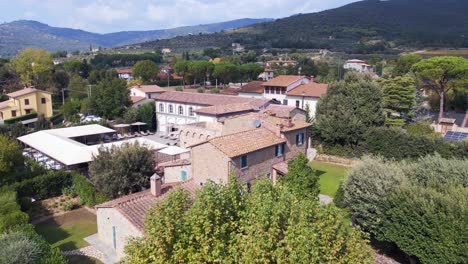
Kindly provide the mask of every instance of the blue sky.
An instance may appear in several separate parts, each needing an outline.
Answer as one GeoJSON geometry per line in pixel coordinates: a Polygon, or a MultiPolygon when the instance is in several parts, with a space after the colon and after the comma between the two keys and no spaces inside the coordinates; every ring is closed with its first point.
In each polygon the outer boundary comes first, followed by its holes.
{"type": "Polygon", "coordinates": [[[9,22],[14,20],[25,19],[36,20],[53,26],[77,28],[94,32],[103,33],[130,30],[144,30],[170,28],[180,26],[218,22],[241,18],[263,18],[267,17],[278,18],[284,17],[299,13],[310,13],[336,7],[358,1],[356,0],[226,0],[222,1],[214,0],[88,0],[0,0],[0,22],[9,22]]]}

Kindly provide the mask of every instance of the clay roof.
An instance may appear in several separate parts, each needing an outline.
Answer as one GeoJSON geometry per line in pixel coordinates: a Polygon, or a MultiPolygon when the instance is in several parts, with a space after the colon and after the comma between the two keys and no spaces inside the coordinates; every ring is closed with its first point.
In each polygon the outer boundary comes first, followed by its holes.
{"type": "Polygon", "coordinates": [[[262,84],[264,86],[284,87],[290,86],[289,85],[302,79],[306,78],[306,76],[290,75],[281,75],[279,76],[278,76],[269,81],[262,84]]]}
{"type": "Polygon", "coordinates": [[[0,109],[2,109],[8,107],[9,101],[8,100],[6,101],[0,102],[0,109]]]}
{"type": "Polygon", "coordinates": [[[252,81],[248,83],[240,88],[239,92],[250,93],[264,94],[264,87],[261,85],[265,82],[259,81],[252,81]]]}
{"type": "Polygon", "coordinates": [[[242,132],[219,137],[211,139],[208,142],[215,146],[218,149],[229,157],[232,158],[263,149],[272,146],[286,142],[286,140],[282,138],[277,136],[272,132],[263,128],[255,129],[242,132]]]}
{"type": "Polygon", "coordinates": [[[325,94],[326,94],[328,88],[328,84],[326,84],[311,82],[312,83],[303,84],[287,92],[287,95],[299,96],[316,97],[320,97],[325,94]]]}
{"type": "Polygon", "coordinates": [[[5,94],[9,97],[14,98],[20,96],[21,96],[38,91],[42,92],[49,93],[49,92],[41,90],[36,89],[32,87],[28,87],[8,94],[5,94]]]}
{"type": "Polygon", "coordinates": [[[273,116],[269,116],[263,120],[270,123],[281,127],[280,131],[283,132],[287,132],[302,129],[311,126],[311,124],[304,121],[298,120],[291,120],[291,126],[287,126],[288,121],[287,119],[273,116]]]}
{"type": "Polygon", "coordinates": [[[249,103],[238,103],[236,104],[218,105],[200,108],[193,111],[199,114],[216,115],[220,115],[234,113],[253,111],[254,107],[249,103]]]}
{"type": "Polygon", "coordinates": [[[124,69],[116,69],[116,72],[119,74],[132,74],[132,69],[128,68],[124,69]]]}
{"type": "Polygon", "coordinates": [[[282,174],[282,175],[286,175],[288,172],[288,164],[286,162],[282,161],[282,162],[277,163],[272,166],[272,168],[276,170],[282,174]]]}
{"type": "Polygon", "coordinates": [[[133,104],[134,102],[134,104],[139,102],[145,99],[145,97],[135,96],[130,96],[130,98],[132,102],[133,104]]]}
{"type": "Polygon", "coordinates": [[[166,92],[166,90],[162,88],[157,85],[135,85],[137,86],[133,86],[129,88],[132,89],[134,88],[139,90],[145,93],[153,93],[162,92],[160,93],[166,92]]]}
{"type": "Polygon", "coordinates": [[[225,88],[227,89],[223,89],[220,93],[226,95],[238,95],[239,91],[241,90],[237,88],[225,88]]]}
{"type": "Polygon", "coordinates": [[[172,102],[185,103],[208,106],[219,105],[233,104],[240,103],[246,103],[251,102],[256,100],[264,104],[269,101],[265,99],[255,99],[244,97],[235,96],[227,95],[213,94],[197,93],[183,92],[173,91],[169,91],[159,95],[155,97],[156,101],[167,101],[172,102]]]}
{"type": "Polygon", "coordinates": [[[297,109],[301,111],[305,111],[304,110],[297,108],[293,106],[284,105],[274,104],[270,104],[266,109],[261,112],[263,113],[267,113],[271,115],[273,115],[277,117],[286,118],[290,117],[291,112],[297,109]]]}
{"type": "Polygon", "coordinates": [[[159,196],[153,196],[149,190],[144,191],[124,196],[120,198],[115,199],[96,206],[96,208],[114,208],[118,210],[125,218],[137,228],[141,231],[144,231],[144,222],[147,211],[154,206],[155,202],[159,201],[164,199],[168,192],[178,186],[183,189],[187,191],[192,197],[195,197],[196,190],[200,187],[195,184],[193,180],[190,180],[182,183],[172,184],[163,184],[162,189],[162,194],[159,196]]]}

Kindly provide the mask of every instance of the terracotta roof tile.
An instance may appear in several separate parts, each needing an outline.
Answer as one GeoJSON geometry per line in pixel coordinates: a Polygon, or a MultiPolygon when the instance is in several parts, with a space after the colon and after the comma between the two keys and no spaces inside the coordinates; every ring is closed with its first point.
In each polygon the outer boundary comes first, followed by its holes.
{"type": "Polygon", "coordinates": [[[135,96],[130,96],[130,98],[132,102],[133,104],[134,102],[134,104],[139,102],[145,99],[145,97],[135,96]]]}
{"type": "Polygon", "coordinates": [[[8,99],[7,101],[0,102],[0,109],[2,109],[8,107],[9,103],[8,99]]]}
{"type": "Polygon", "coordinates": [[[8,94],[5,94],[9,97],[13,98],[24,95],[38,91],[42,92],[49,93],[49,92],[41,90],[36,89],[32,87],[28,87],[8,94]]]}
{"type": "Polygon", "coordinates": [[[218,105],[200,108],[193,111],[199,114],[216,115],[222,115],[226,114],[244,112],[252,111],[255,109],[254,108],[251,104],[247,103],[238,103],[236,104],[218,105]]]}
{"type": "Polygon", "coordinates": [[[220,105],[232,104],[241,103],[247,103],[256,100],[261,100],[265,104],[269,101],[265,99],[255,99],[244,97],[225,95],[213,94],[197,93],[183,92],[173,91],[169,91],[164,93],[157,96],[155,101],[165,101],[183,103],[187,103],[207,106],[220,105]]]}
{"type": "Polygon", "coordinates": [[[282,175],[286,175],[288,172],[288,165],[287,163],[283,161],[284,162],[280,162],[273,165],[272,168],[276,170],[282,174],[282,175]]]}
{"type": "Polygon", "coordinates": [[[306,128],[312,125],[311,124],[304,121],[298,120],[291,120],[291,126],[287,126],[288,121],[287,119],[273,116],[269,116],[265,119],[262,119],[266,122],[268,122],[275,125],[281,126],[281,132],[287,132],[305,128],[306,128]]]}
{"type": "Polygon", "coordinates": [[[328,84],[324,84],[312,82],[311,83],[303,84],[287,92],[287,95],[299,96],[316,97],[320,97],[325,94],[326,94],[328,88],[328,84]]]}
{"type": "Polygon", "coordinates": [[[262,84],[264,86],[284,87],[290,86],[289,85],[302,79],[307,78],[306,76],[288,75],[281,75],[279,76],[278,76],[269,81],[262,84]]]}
{"type": "Polygon", "coordinates": [[[301,109],[299,109],[293,106],[282,105],[274,104],[270,104],[266,109],[261,112],[263,113],[267,113],[271,115],[273,115],[277,117],[286,118],[290,117],[291,113],[292,112],[297,109],[301,111],[304,111],[301,109]]]}
{"type": "Polygon", "coordinates": [[[153,93],[162,92],[160,93],[166,92],[166,90],[162,88],[157,85],[136,85],[138,86],[133,86],[128,89],[130,89],[134,88],[139,90],[145,93],[153,93]]]}
{"type": "Polygon", "coordinates": [[[238,94],[240,90],[241,89],[235,88],[228,88],[221,90],[221,92],[220,93],[224,95],[238,95],[238,94]]]}
{"type": "Polygon", "coordinates": [[[262,84],[265,82],[259,81],[253,81],[251,82],[250,82],[240,88],[239,92],[250,93],[264,94],[264,88],[262,84]]]}
{"type": "Polygon", "coordinates": [[[214,138],[208,141],[226,155],[231,158],[239,156],[282,143],[286,142],[286,140],[282,138],[278,137],[272,132],[264,128],[260,128],[234,134],[214,138]]]}
{"type": "Polygon", "coordinates": [[[119,74],[132,74],[132,69],[128,68],[123,68],[125,69],[116,69],[116,72],[119,74]]]}
{"type": "Polygon", "coordinates": [[[192,162],[188,159],[179,159],[177,160],[171,161],[160,163],[159,162],[158,167],[174,167],[179,166],[190,165],[191,163],[192,162]]]}
{"type": "Polygon", "coordinates": [[[162,194],[157,197],[153,196],[149,190],[144,191],[132,194],[116,199],[107,202],[96,206],[96,208],[115,208],[130,222],[141,231],[144,231],[144,222],[146,214],[149,209],[153,207],[156,202],[162,200],[167,194],[171,190],[179,186],[190,194],[193,199],[196,192],[199,187],[193,180],[190,180],[182,183],[172,184],[164,184],[162,187],[162,194]]]}

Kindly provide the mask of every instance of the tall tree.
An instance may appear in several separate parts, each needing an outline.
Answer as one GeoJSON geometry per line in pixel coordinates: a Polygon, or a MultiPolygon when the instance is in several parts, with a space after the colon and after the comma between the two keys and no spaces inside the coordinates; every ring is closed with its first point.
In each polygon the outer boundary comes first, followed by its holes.
{"type": "Polygon", "coordinates": [[[248,64],[243,64],[239,66],[239,70],[243,80],[247,81],[256,80],[258,79],[259,74],[263,72],[264,68],[259,65],[255,63],[246,63],[248,64]]]}
{"type": "Polygon", "coordinates": [[[146,84],[150,82],[156,75],[158,71],[158,67],[157,66],[153,61],[149,60],[142,60],[144,61],[139,61],[133,66],[132,73],[135,78],[137,78],[141,79],[144,84],[146,84]]]}
{"type": "Polygon", "coordinates": [[[93,156],[93,160],[89,166],[89,172],[91,180],[98,189],[106,196],[110,198],[116,198],[137,191],[141,191],[142,187],[147,187],[149,183],[149,179],[154,172],[154,163],[153,152],[145,146],[136,142],[134,143],[125,143],[120,146],[111,146],[110,148],[102,147],[98,150],[98,154],[93,156]]]}
{"type": "Polygon", "coordinates": [[[439,122],[444,116],[444,102],[446,93],[453,89],[458,89],[468,93],[468,59],[457,57],[443,56],[445,57],[435,57],[423,60],[413,65],[412,69],[421,82],[425,89],[436,93],[440,97],[439,112],[439,117],[438,115],[439,122]]]}
{"type": "Polygon", "coordinates": [[[15,140],[4,135],[0,135],[0,186],[10,182],[14,180],[13,174],[21,170],[24,164],[24,160],[22,154],[21,148],[15,140]]]}
{"type": "Polygon", "coordinates": [[[189,72],[189,63],[190,62],[182,60],[184,61],[177,61],[174,66],[174,71],[177,75],[182,76],[184,84],[183,84],[185,87],[185,83],[187,75],[189,72]]]}
{"type": "Polygon", "coordinates": [[[407,74],[412,70],[412,66],[422,60],[422,57],[416,54],[407,54],[399,57],[394,68],[393,69],[393,75],[396,76],[402,76],[407,74]]]}
{"type": "Polygon", "coordinates": [[[369,76],[364,76],[354,73],[346,74],[345,80],[332,84],[328,89],[327,94],[320,99],[317,105],[316,123],[316,127],[320,133],[320,136],[328,143],[344,145],[357,145],[363,138],[364,133],[370,128],[383,125],[385,118],[383,110],[383,98],[381,89],[373,81],[369,76]]]}
{"type": "Polygon", "coordinates": [[[234,64],[227,62],[222,62],[215,64],[215,65],[213,73],[213,77],[220,79],[223,83],[225,85],[232,81],[236,80],[238,76],[239,72],[238,67],[234,64]]]}
{"type": "Polygon", "coordinates": [[[131,105],[128,88],[127,89],[125,80],[114,78],[116,79],[105,79],[98,83],[96,87],[93,88],[92,92],[92,96],[90,99],[90,106],[93,113],[102,117],[107,118],[112,118],[121,117],[124,113],[126,108],[131,105]]]}
{"type": "Polygon", "coordinates": [[[20,76],[23,85],[28,86],[33,85],[39,88],[43,89],[47,88],[48,83],[51,79],[53,67],[53,63],[52,56],[44,50],[32,48],[26,48],[19,53],[16,57],[11,60],[11,64],[15,70],[20,76]]]}
{"type": "Polygon", "coordinates": [[[313,168],[308,165],[309,161],[305,155],[302,153],[292,160],[288,162],[288,172],[286,176],[282,179],[286,186],[297,196],[301,198],[317,199],[320,190],[318,181],[319,177],[313,168]]]}
{"type": "Polygon", "coordinates": [[[387,112],[386,121],[385,121],[387,125],[398,126],[404,126],[404,118],[411,117],[413,113],[410,113],[416,105],[416,93],[415,80],[410,77],[403,77],[399,76],[387,79],[379,79],[378,82],[382,87],[385,111],[387,112]],[[399,117],[394,117],[395,114],[399,117]]]}

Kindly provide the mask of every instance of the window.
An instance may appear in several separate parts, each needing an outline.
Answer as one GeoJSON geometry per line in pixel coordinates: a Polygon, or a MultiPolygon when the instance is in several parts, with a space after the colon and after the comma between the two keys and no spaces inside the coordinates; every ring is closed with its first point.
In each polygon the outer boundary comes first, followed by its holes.
{"type": "Polygon", "coordinates": [[[267,179],[271,179],[271,173],[267,173],[266,175],[267,179]]]}
{"type": "Polygon", "coordinates": [[[299,108],[300,108],[300,101],[298,100],[296,100],[296,107],[299,108]]]}
{"type": "Polygon", "coordinates": [[[276,157],[280,157],[283,156],[284,152],[284,146],[285,148],[284,144],[278,144],[280,145],[276,145],[275,148],[275,155],[276,157]]]}
{"type": "Polygon", "coordinates": [[[179,105],[178,110],[179,115],[183,115],[184,113],[183,108],[184,107],[180,106],[179,105]]]}
{"type": "Polygon", "coordinates": [[[189,113],[189,116],[194,116],[193,107],[189,107],[188,109],[189,113]]]}
{"type": "Polygon", "coordinates": [[[25,99],[24,101],[25,105],[29,105],[29,99],[25,99]]]}
{"type": "Polygon", "coordinates": [[[248,155],[243,155],[242,157],[241,155],[240,161],[241,165],[241,169],[247,168],[248,167],[247,156],[248,155]]]}
{"type": "Polygon", "coordinates": [[[159,106],[159,111],[163,113],[164,111],[164,104],[160,103],[159,106]]]}
{"type": "Polygon", "coordinates": [[[153,95],[149,94],[147,95],[148,99],[151,99],[153,97],[151,96],[153,95]]]}
{"type": "Polygon", "coordinates": [[[304,133],[300,133],[296,135],[296,143],[297,145],[301,145],[304,144],[304,140],[305,136],[304,133]]]}
{"type": "Polygon", "coordinates": [[[29,114],[33,111],[31,109],[27,109],[25,110],[26,114],[29,114]]]}
{"type": "Polygon", "coordinates": [[[169,113],[173,113],[174,111],[172,103],[170,106],[169,104],[169,113]]]}
{"type": "Polygon", "coordinates": [[[286,99],[283,100],[283,105],[288,105],[288,100],[286,99]]]}
{"type": "Polygon", "coordinates": [[[11,112],[11,116],[14,117],[16,117],[16,110],[12,110],[11,112]]]}
{"type": "Polygon", "coordinates": [[[280,94],[280,89],[279,88],[275,88],[275,92],[276,94],[280,94]]]}

